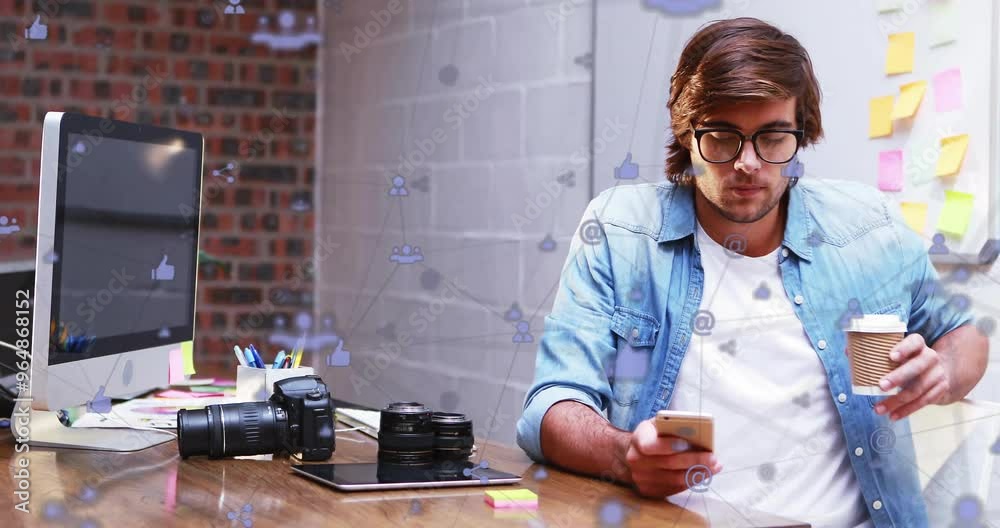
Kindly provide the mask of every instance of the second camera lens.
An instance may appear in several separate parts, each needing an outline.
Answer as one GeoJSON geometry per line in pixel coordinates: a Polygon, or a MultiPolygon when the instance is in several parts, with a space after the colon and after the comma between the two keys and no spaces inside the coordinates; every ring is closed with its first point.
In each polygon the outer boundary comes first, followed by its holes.
{"type": "Polygon", "coordinates": [[[474,441],[472,423],[464,414],[459,413],[437,412],[433,414],[432,421],[434,433],[434,457],[438,460],[462,460],[471,456],[474,441]]]}

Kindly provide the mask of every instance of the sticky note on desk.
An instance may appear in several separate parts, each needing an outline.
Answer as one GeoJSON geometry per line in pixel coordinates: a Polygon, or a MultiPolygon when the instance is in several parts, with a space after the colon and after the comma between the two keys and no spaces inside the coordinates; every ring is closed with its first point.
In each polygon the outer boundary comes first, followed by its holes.
{"type": "Polygon", "coordinates": [[[895,97],[891,95],[890,96],[878,97],[871,99],[869,110],[869,137],[874,138],[888,136],[892,134],[892,115],[895,97]]]}
{"type": "Polygon", "coordinates": [[[911,32],[890,34],[886,63],[886,74],[890,75],[913,72],[915,40],[915,33],[911,32]]]}
{"type": "Polygon", "coordinates": [[[926,203],[912,202],[901,202],[900,205],[902,215],[907,225],[914,231],[919,234],[923,233],[926,226],[928,206],[926,203]]]}
{"type": "Polygon", "coordinates": [[[175,348],[169,351],[169,359],[168,382],[171,384],[184,379],[184,362],[181,348],[175,348]]]}
{"type": "Polygon", "coordinates": [[[902,10],[903,6],[903,0],[876,0],[876,8],[878,13],[885,13],[897,11],[902,10]]]}
{"type": "Polygon", "coordinates": [[[974,200],[974,194],[950,190],[946,190],[946,199],[939,218],[936,231],[956,237],[962,237],[965,233],[969,224],[973,210],[974,200]]]}
{"type": "Polygon", "coordinates": [[[926,91],[927,85],[927,81],[915,81],[901,86],[899,95],[895,101],[892,113],[892,119],[900,119],[912,117],[918,109],[926,91]]]}
{"type": "Polygon", "coordinates": [[[940,156],[937,163],[935,173],[938,177],[954,175],[959,171],[964,160],[969,142],[969,138],[968,134],[964,134],[947,137],[941,139],[941,149],[940,156]]]}
{"type": "Polygon", "coordinates": [[[894,150],[884,151],[879,153],[878,188],[883,191],[901,191],[903,186],[903,150],[894,150]]]}
{"type": "Polygon", "coordinates": [[[490,490],[485,492],[484,501],[494,508],[537,508],[537,495],[529,489],[517,489],[515,490],[490,490]]]}
{"type": "Polygon", "coordinates": [[[929,3],[929,14],[928,18],[930,23],[929,47],[935,47],[945,45],[956,41],[960,27],[958,13],[955,8],[955,1],[935,1],[929,3]]]}
{"type": "Polygon", "coordinates": [[[935,102],[935,110],[938,112],[947,112],[960,109],[962,105],[962,85],[961,70],[958,68],[952,68],[935,74],[933,78],[933,86],[935,102]]]}
{"type": "Polygon", "coordinates": [[[193,341],[181,342],[181,348],[185,375],[193,375],[196,373],[193,361],[193,341]]]}

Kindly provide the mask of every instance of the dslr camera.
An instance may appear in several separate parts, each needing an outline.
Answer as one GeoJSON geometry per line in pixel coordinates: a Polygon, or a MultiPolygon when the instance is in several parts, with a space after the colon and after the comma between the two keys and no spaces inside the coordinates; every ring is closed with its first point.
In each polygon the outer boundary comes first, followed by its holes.
{"type": "Polygon", "coordinates": [[[303,461],[319,461],[329,459],[335,449],[334,409],[327,386],[319,376],[311,375],[288,378],[275,382],[273,395],[266,401],[213,405],[200,409],[177,411],[178,448],[182,458],[201,455],[216,458],[286,452],[290,454],[300,453],[303,461]]]}

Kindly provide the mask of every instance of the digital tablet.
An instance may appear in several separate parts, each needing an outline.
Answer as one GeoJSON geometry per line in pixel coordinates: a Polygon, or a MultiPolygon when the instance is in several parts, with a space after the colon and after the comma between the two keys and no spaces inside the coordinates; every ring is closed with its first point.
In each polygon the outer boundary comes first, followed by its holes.
{"type": "Polygon", "coordinates": [[[343,491],[355,491],[474,486],[488,486],[519,483],[522,477],[464,461],[459,462],[437,462],[433,465],[424,467],[404,466],[376,463],[309,464],[293,465],[290,468],[298,474],[343,491]]]}

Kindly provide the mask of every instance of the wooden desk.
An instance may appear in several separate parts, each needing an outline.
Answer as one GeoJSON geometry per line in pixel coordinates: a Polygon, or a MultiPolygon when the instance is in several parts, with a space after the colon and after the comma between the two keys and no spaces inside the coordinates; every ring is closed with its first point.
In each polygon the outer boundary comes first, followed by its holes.
{"type": "MultiPolygon", "coordinates": [[[[706,494],[693,495],[687,510],[668,502],[640,499],[629,489],[546,467],[547,477],[535,481],[534,476],[539,467],[515,447],[486,444],[481,451],[492,467],[524,476],[521,487],[530,488],[539,495],[539,510],[524,513],[493,511],[483,500],[483,488],[341,493],[291,473],[287,457],[270,461],[194,458],[181,461],[174,441],[141,452],[123,453],[32,448],[28,454],[30,475],[30,516],[13,510],[13,474],[17,469],[12,436],[7,432],[0,434],[0,460],[7,469],[1,478],[0,511],[17,526],[80,526],[89,519],[104,527],[131,526],[243,526],[226,518],[231,511],[238,514],[246,503],[252,504],[252,522],[254,527],[347,526],[524,526],[573,527],[599,524],[598,511],[607,500],[619,500],[627,526],[709,527],[706,515],[706,494]],[[66,508],[61,521],[48,521],[42,516],[45,508],[66,508]],[[93,495],[84,493],[87,484],[93,485],[93,495]]],[[[762,514],[745,519],[721,502],[708,498],[707,507],[712,526],[805,526],[762,514]]],[[[375,440],[356,432],[338,433],[337,450],[331,462],[374,462],[377,446],[375,440]]]]}

